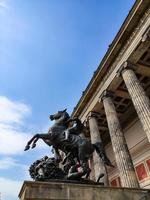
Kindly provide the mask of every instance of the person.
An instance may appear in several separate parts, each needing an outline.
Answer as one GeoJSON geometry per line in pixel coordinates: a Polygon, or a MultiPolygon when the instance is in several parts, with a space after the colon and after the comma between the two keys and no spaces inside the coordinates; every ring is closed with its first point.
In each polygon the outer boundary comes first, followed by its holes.
{"type": "Polygon", "coordinates": [[[85,127],[81,121],[80,119],[76,118],[71,118],[66,122],[70,123],[71,122],[75,122],[74,125],[68,128],[64,131],[65,136],[65,140],[68,140],[69,138],[69,136],[70,134],[79,135],[83,133],[85,129],[85,127]]]}

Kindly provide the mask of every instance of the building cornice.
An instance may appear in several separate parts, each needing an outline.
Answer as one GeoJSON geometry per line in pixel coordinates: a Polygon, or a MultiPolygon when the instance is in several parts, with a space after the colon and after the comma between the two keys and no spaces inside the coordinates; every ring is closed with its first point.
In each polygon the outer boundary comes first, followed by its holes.
{"type": "Polygon", "coordinates": [[[149,0],[137,0],[126,18],[119,31],[113,41],[97,69],[83,94],[74,110],[72,114],[72,116],[79,116],[83,110],[85,106],[90,100],[92,96],[95,92],[103,78],[111,67],[114,62],[124,47],[125,43],[125,42],[129,41],[129,39],[133,31],[139,23],[139,22],[145,13],[149,6],[149,0]]]}

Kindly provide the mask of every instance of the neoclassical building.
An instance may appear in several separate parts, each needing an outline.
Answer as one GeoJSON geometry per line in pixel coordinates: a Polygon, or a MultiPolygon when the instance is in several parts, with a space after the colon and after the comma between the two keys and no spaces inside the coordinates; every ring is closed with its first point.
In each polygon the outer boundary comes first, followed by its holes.
{"type": "Polygon", "coordinates": [[[89,129],[86,137],[90,137],[92,142],[101,141],[105,147],[108,156],[116,168],[105,167],[95,153],[91,159],[90,165],[93,170],[91,177],[92,179],[96,179],[102,170],[105,174],[105,185],[129,187],[133,187],[150,188],[150,98],[149,100],[150,94],[150,0],[137,0],[125,20],[97,69],[94,73],[92,78],[72,114],[72,117],[78,116],[86,125],[89,129]]]}

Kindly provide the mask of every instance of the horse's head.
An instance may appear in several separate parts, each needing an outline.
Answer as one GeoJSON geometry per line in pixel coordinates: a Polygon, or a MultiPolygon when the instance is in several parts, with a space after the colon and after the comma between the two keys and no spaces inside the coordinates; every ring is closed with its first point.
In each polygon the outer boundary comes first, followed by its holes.
{"type": "Polygon", "coordinates": [[[63,120],[61,121],[66,121],[70,118],[68,113],[65,111],[68,109],[66,109],[62,111],[59,111],[55,114],[49,116],[50,120],[54,120],[58,121],[63,120]]]}

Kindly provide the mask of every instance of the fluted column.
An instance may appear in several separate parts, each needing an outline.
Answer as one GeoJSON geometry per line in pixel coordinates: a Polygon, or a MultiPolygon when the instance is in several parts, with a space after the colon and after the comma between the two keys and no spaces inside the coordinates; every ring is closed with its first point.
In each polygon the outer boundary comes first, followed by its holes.
{"type": "Polygon", "coordinates": [[[95,180],[95,173],[93,159],[93,155],[92,155],[89,161],[89,166],[91,170],[90,177],[91,180],[95,180]]]}
{"type": "MultiPolygon", "coordinates": [[[[93,157],[94,172],[95,176],[95,180],[97,180],[100,174],[100,173],[104,173],[104,179],[103,177],[104,185],[108,186],[109,185],[108,176],[104,163],[102,162],[99,156],[96,152],[94,152],[93,157]]],[[[92,112],[89,117],[89,121],[90,133],[92,145],[93,144],[97,142],[102,142],[101,139],[99,130],[96,118],[92,112]]]]}
{"type": "Polygon", "coordinates": [[[140,82],[136,76],[136,75],[133,69],[132,70],[133,65],[127,62],[125,62],[123,68],[121,72],[123,79],[127,88],[133,103],[136,111],[140,120],[144,130],[146,134],[149,141],[150,143],[150,100],[146,94],[140,82]]]}
{"type": "Polygon", "coordinates": [[[112,100],[112,93],[105,91],[103,94],[102,98],[106,115],[111,140],[114,153],[116,162],[118,168],[121,181],[123,187],[131,187],[129,188],[139,187],[139,185],[137,179],[132,161],[123,132],[117,115],[114,104],[112,100]]]}

